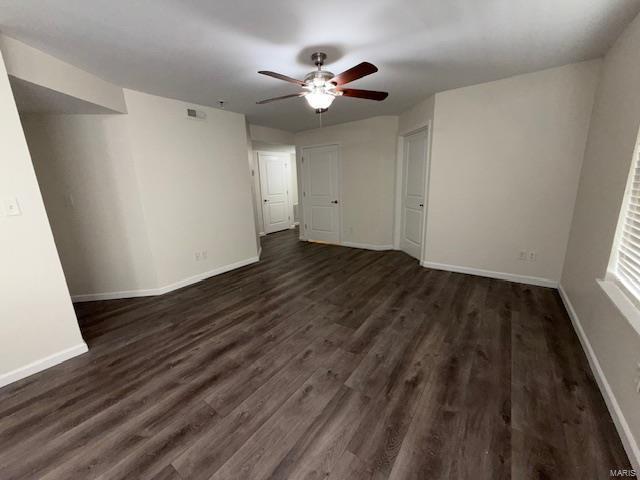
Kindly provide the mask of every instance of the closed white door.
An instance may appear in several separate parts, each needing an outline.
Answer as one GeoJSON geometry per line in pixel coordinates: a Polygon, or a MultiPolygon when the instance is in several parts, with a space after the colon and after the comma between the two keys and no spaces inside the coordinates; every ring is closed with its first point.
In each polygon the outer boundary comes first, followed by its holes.
{"type": "Polygon", "coordinates": [[[288,166],[288,160],[283,156],[259,153],[258,157],[260,176],[264,229],[266,234],[287,229],[289,228],[290,224],[288,204],[288,185],[289,181],[288,166]]]}
{"type": "Polygon", "coordinates": [[[307,240],[339,244],[340,240],[339,170],[338,146],[323,146],[303,149],[302,156],[304,176],[303,207],[305,232],[307,240]]]}
{"type": "Polygon", "coordinates": [[[426,173],[427,131],[421,131],[404,138],[402,214],[402,225],[400,241],[400,249],[420,260],[422,251],[423,235],[424,209],[426,194],[425,189],[426,173]]]}

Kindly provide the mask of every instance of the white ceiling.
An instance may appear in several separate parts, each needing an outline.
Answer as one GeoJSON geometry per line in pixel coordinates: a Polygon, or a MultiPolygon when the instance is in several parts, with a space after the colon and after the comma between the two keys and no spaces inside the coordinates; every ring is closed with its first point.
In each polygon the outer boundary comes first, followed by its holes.
{"type": "Polygon", "coordinates": [[[215,107],[220,99],[227,101],[227,109],[247,114],[252,123],[295,131],[318,127],[318,119],[302,98],[255,106],[257,100],[296,92],[295,86],[256,74],[257,70],[272,70],[300,78],[313,68],[307,55],[318,48],[329,53],[328,68],[336,74],[364,60],[378,65],[380,72],[353,83],[352,87],[390,91],[390,97],[382,103],[341,97],[323,117],[324,126],[379,115],[399,113],[432,93],[601,56],[640,10],[640,0],[326,0],[319,2],[283,0],[0,0],[0,31],[113,82],[129,88],[215,107]]]}

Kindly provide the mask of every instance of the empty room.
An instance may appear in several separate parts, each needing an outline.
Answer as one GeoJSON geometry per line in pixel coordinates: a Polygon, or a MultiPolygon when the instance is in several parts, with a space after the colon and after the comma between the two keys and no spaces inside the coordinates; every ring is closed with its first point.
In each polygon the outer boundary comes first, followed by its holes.
{"type": "Polygon", "coordinates": [[[289,0],[89,1],[0,0],[0,480],[270,480],[519,480],[640,478],[640,0],[330,0],[317,4],[289,0]]]}

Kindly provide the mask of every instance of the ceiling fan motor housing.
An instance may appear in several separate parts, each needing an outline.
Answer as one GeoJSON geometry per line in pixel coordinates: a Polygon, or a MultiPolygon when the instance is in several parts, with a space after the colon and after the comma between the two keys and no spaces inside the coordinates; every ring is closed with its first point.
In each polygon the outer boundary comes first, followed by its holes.
{"type": "Polygon", "coordinates": [[[333,73],[325,70],[317,70],[310,73],[306,75],[304,79],[304,83],[310,86],[319,86],[323,85],[335,76],[333,73]]]}
{"type": "Polygon", "coordinates": [[[321,67],[323,65],[325,60],[326,60],[327,56],[324,52],[316,52],[311,55],[311,58],[314,63],[317,67],[321,67]]]}

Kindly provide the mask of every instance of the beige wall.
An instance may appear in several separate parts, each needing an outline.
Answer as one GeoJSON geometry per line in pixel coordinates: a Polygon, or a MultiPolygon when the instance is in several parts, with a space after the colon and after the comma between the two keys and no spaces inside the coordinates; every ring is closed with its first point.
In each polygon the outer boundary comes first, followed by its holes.
{"type": "Polygon", "coordinates": [[[251,140],[254,142],[259,142],[278,145],[293,145],[295,135],[290,132],[278,129],[256,125],[250,125],[249,128],[251,140]]]}
{"type": "Polygon", "coordinates": [[[160,286],[170,285],[191,277],[256,258],[257,254],[249,168],[247,161],[247,141],[244,115],[208,107],[198,106],[206,115],[205,120],[194,120],[186,118],[186,109],[194,105],[125,89],[130,139],[145,219],[160,286]],[[195,261],[195,253],[207,250],[207,259],[195,261]]]}
{"type": "Polygon", "coordinates": [[[431,264],[470,268],[544,280],[551,285],[560,279],[594,95],[601,62],[597,60],[552,69],[437,94],[435,100],[435,119],[433,131],[426,247],[426,260],[431,264]],[[537,252],[537,261],[519,261],[521,250],[537,252]]]}
{"type": "Polygon", "coordinates": [[[640,397],[635,390],[635,383],[638,379],[640,356],[640,336],[619,312],[595,281],[604,277],[611,251],[616,227],[640,123],[640,18],[635,19],[604,59],[601,81],[597,92],[578,193],[561,285],[573,306],[612,391],[635,439],[635,466],[640,469],[640,453],[637,446],[640,436],[640,397]]]}
{"type": "Polygon", "coordinates": [[[391,247],[393,243],[395,180],[398,116],[382,116],[359,121],[296,133],[295,142],[299,155],[302,147],[335,144],[339,145],[341,168],[342,228],[342,242],[369,245],[379,247],[391,247]]]}
{"type": "Polygon", "coordinates": [[[415,104],[412,108],[402,113],[399,117],[398,131],[400,135],[406,135],[424,127],[433,120],[435,104],[435,96],[430,96],[424,100],[415,104]]]}
{"type": "Polygon", "coordinates": [[[4,201],[16,198],[23,214],[19,216],[5,216],[3,206],[0,215],[0,320],[1,325],[0,344],[0,386],[65,359],[86,349],[79,330],[51,232],[3,62],[0,53],[0,198],[4,201]]]}
{"type": "Polygon", "coordinates": [[[100,78],[21,42],[0,34],[0,49],[5,57],[6,67],[9,74],[15,77],[32,83],[106,108],[118,112],[126,112],[126,108],[122,88],[100,78]]]}
{"type": "Polygon", "coordinates": [[[247,140],[244,116],[212,108],[196,106],[207,115],[201,120],[188,119],[186,111],[190,104],[127,90],[128,115],[23,115],[24,126],[71,291],[78,300],[162,293],[167,290],[256,259],[257,252],[247,157],[247,140]]]}
{"type": "Polygon", "coordinates": [[[158,284],[150,249],[127,128],[127,115],[49,115],[29,114],[22,116],[22,122],[54,235],[71,293],[76,296],[98,293],[134,291],[157,288],[158,284]]]}

